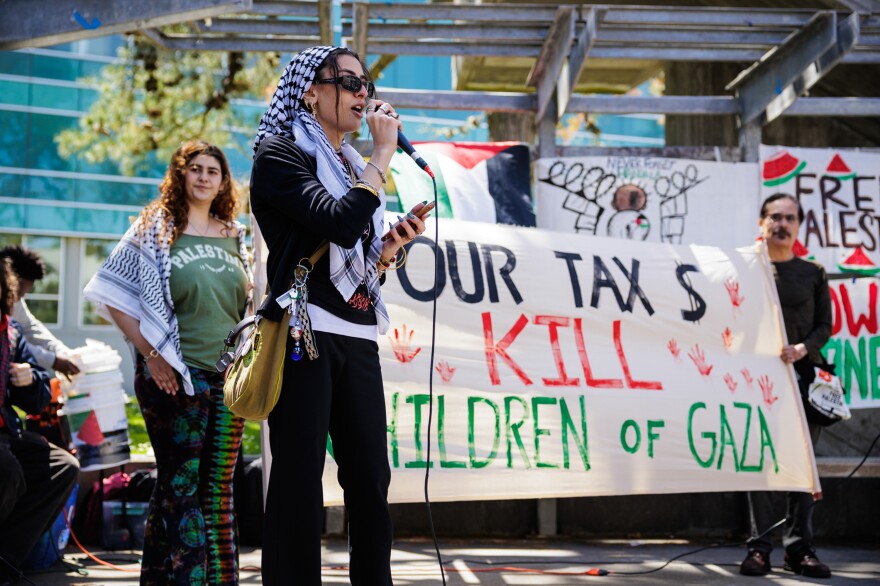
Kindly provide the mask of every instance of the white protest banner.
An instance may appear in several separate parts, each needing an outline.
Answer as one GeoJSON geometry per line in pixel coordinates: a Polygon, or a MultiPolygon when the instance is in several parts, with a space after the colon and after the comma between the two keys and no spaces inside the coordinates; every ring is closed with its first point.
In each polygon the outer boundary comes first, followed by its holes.
{"type": "Polygon", "coordinates": [[[731,247],[746,245],[757,235],[757,213],[760,203],[757,187],[758,165],[751,163],[727,163],[665,158],[608,156],[604,157],[575,157],[538,159],[535,164],[535,196],[538,227],[560,231],[670,243],[692,243],[731,247]],[[744,226],[748,230],[744,239],[744,226]]]}
{"type": "Polygon", "coordinates": [[[880,190],[880,154],[830,149],[797,148],[761,145],[761,200],[776,193],[788,194],[798,199],[806,214],[798,236],[803,249],[799,254],[811,257],[823,265],[829,274],[845,272],[849,269],[868,274],[880,272],[880,190]]]}
{"type": "Polygon", "coordinates": [[[836,371],[847,392],[847,399],[851,409],[880,407],[880,364],[877,359],[880,346],[880,336],[878,332],[878,284],[876,279],[843,279],[830,281],[833,319],[832,336],[822,351],[828,360],[836,365],[836,371]]]}
{"type": "MultiPolygon", "coordinates": [[[[434,223],[411,245],[405,267],[389,274],[383,289],[393,329],[379,340],[386,397],[392,502],[422,501],[425,467],[431,465],[430,495],[435,501],[750,490],[819,491],[818,476],[792,370],[781,362],[782,330],[769,263],[759,250],[645,243],[443,219],[440,224],[440,246],[433,245],[434,223]],[[433,402],[429,392],[435,255],[439,265],[433,402]]],[[[332,457],[328,456],[324,480],[326,505],[343,502],[332,457]]]]}
{"type": "Polygon", "coordinates": [[[845,278],[830,281],[834,318],[832,338],[823,350],[828,360],[834,363],[848,393],[847,398],[852,409],[880,407],[880,370],[878,366],[877,281],[871,277],[880,271],[880,173],[880,154],[846,150],[761,146],[761,199],[777,193],[791,195],[799,200],[805,214],[795,248],[796,255],[818,261],[830,275],[850,275],[862,277],[857,279],[845,278]]]}

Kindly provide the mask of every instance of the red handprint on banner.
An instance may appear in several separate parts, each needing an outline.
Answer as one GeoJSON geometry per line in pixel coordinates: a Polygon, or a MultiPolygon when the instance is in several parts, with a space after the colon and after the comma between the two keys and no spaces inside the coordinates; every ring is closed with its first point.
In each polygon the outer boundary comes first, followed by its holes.
{"type": "Polygon", "coordinates": [[[738,384],[730,373],[726,373],[723,378],[724,381],[731,392],[735,392],[736,388],[737,388],[738,384]]]}
{"type": "Polygon", "coordinates": [[[705,360],[705,355],[702,349],[696,344],[691,350],[688,355],[696,366],[701,375],[705,376],[709,376],[713,367],[712,365],[708,365],[705,360]]]}
{"type": "Polygon", "coordinates": [[[774,385],[766,374],[758,379],[758,384],[761,390],[764,402],[769,407],[778,400],[778,396],[772,394],[773,387],[774,385]]]}
{"type": "Polygon", "coordinates": [[[744,368],[740,371],[748,387],[752,387],[753,385],[754,380],[749,371],[747,368],[744,368]]]}
{"type": "Polygon", "coordinates": [[[435,368],[441,378],[443,382],[449,382],[454,374],[456,369],[450,365],[447,361],[443,360],[438,363],[435,368]]]}
{"type": "Polygon", "coordinates": [[[680,353],[680,349],[675,339],[670,339],[667,343],[667,347],[671,354],[677,359],[679,359],[680,353]]]}
{"type": "Polygon", "coordinates": [[[723,343],[725,347],[728,352],[730,351],[733,344],[733,336],[731,331],[729,327],[723,331],[722,336],[723,343]]]}
{"type": "Polygon", "coordinates": [[[404,363],[411,362],[421,351],[420,347],[410,351],[410,347],[414,331],[410,329],[407,335],[406,324],[403,324],[401,329],[395,328],[392,336],[388,336],[395,356],[399,362],[404,363]],[[401,340],[401,332],[407,336],[406,340],[401,340]]]}
{"type": "Polygon", "coordinates": [[[739,282],[733,279],[729,279],[724,284],[729,295],[732,306],[736,309],[740,308],[745,298],[739,294],[739,282]]]}

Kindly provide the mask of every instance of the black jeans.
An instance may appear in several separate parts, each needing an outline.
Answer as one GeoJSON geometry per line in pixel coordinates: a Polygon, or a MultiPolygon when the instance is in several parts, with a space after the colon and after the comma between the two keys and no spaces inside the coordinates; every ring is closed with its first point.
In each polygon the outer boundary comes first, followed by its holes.
{"type": "Polygon", "coordinates": [[[53,523],[76,484],[79,465],[77,459],[65,450],[48,442],[44,437],[34,432],[24,431],[21,437],[14,437],[4,430],[0,434],[0,556],[6,563],[0,562],[0,576],[14,573],[47,528],[53,523]],[[7,564],[12,564],[16,569],[8,568],[7,564]]]}
{"type": "MultiPolygon", "coordinates": [[[[812,518],[814,506],[813,496],[809,493],[797,492],[789,492],[786,496],[787,505],[783,536],[783,545],[786,551],[792,553],[799,553],[813,548],[813,535],[812,518]]],[[[747,543],[747,547],[769,554],[773,550],[772,534],[758,537],[779,520],[780,509],[775,506],[772,491],[748,492],[747,495],[749,508],[750,538],[747,543]]],[[[821,430],[821,426],[809,424],[811,439],[814,448],[818,440],[821,430]]]]}
{"type": "Polygon", "coordinates": [[[384,397],[377,343],[367,340],[315,331],[320,357],[312,362],[306,357],[296,363],[289,358],[293,343],[288,340],[281,393],[278,403],[269,418],[272,463],[265,510],[262,557],[262,576],[264,585],[321,585],[321,538],[324,523],[322,479],[329,432],[339,470],[338,475],[349,519],[350,579],[353,585],[383,586],[391,584],[390,562],[392,526],[387,500],[390,472],[387,456],[387,433],[384,397]]]}

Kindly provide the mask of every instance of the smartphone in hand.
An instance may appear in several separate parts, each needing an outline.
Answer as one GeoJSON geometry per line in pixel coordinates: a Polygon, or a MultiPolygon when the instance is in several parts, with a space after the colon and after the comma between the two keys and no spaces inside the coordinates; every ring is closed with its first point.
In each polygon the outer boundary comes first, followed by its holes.
{"type": "MultiPolygon", "coordinates": [[[[422,207],[419,211],[414,213],[419,219],[423,219],[435,206],[437,202],[431,201],[422,207]]],[[[398,223],[392,229],[396,229],[399,235],[406,236],[406,233],[402,226],[402,224],[398,223]]],[[[390,229],[386,234],[382,236],[381,240],[385,241],[392,238],[390,229]]],[[[410,222],[411,226],[412,222],[410,222]]]]}

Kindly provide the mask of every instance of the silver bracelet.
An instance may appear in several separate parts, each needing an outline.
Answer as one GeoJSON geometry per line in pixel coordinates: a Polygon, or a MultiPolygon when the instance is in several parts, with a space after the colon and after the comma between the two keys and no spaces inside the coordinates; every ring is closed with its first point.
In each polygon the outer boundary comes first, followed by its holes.
{"type": "Polygon", "coordinates": [[[384,186],[387,182],[387,176],[385,172],[379,168],[376,164],[371,161],[367,161],[367,163],[366,164],[371,166],[376,169],[380,176],[381,182],[384,186]]]}

